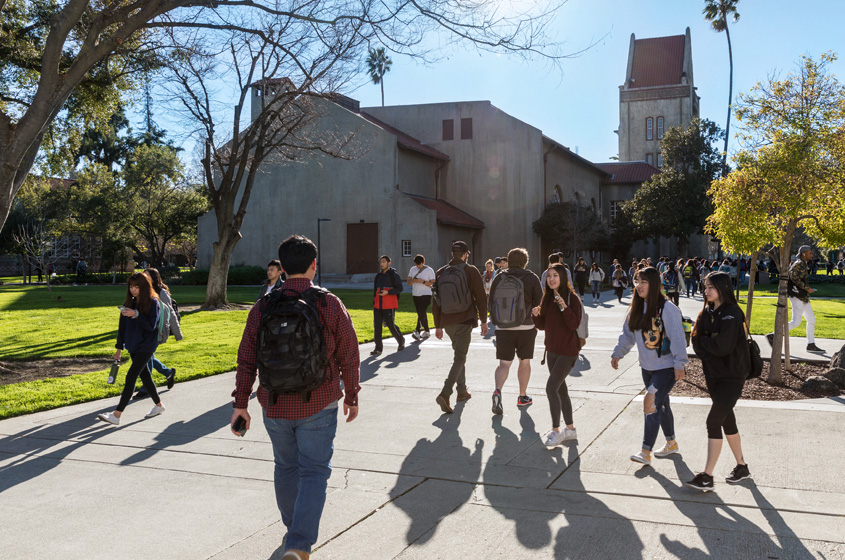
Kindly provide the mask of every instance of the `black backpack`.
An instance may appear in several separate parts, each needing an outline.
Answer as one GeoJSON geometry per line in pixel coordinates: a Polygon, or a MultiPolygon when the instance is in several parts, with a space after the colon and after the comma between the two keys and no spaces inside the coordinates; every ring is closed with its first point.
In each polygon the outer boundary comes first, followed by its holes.
{"type": "Polygon", "coordinates": [[[463,313],[469,310],[474,304],[474,300],[466,278],[466,263],[445,266],[435,281],[435,297],[442,313],[447,314],[463,313]]]}
{"type": "Polygon", "coordinates": [[[316,305],[326,306],[325,296],[330,292],[322,288],[312,287],[299,294],[291,293],[283,288],[263,296],[260,302],[261,318],[258,334],[257,356],[259,384],[270,394],[270,405],[275,404],[278,395],[302,393],[304,403],[309,401],[311,392],[325,383],[328,363],[327,348],[322,323],[316,305]]]}

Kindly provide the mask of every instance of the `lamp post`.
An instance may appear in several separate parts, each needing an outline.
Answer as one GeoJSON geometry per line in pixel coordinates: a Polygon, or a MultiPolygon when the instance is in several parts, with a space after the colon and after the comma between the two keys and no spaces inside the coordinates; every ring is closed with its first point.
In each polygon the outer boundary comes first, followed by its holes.
{"type": "Polygon", "coordinates": [[[321,222],[326,222],[331,221],[331,219],[323,218],[318,218],[317,221],[318,238],[317,242],[318,256],[317,262],[318,280],[318,285],[322,286],[321,275],[321,258],[320,254],[321,234],[321,222]]]}

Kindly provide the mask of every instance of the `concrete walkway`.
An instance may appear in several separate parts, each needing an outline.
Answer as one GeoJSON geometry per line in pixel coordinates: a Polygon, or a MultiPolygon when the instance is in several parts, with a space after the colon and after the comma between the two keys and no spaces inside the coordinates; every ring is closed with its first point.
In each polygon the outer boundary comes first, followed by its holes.
{"type": "MultiPolygon", "coordinates": [[[[410,342],[400,354],[389,341],[378,360],[369,356],[372,345],[362,345],[361,417],[351,424],[340,422],[328,498],[314,557],[344,559],[478,558],[647,559],[845,559],[845,405],[842,400],[778,403],[741,402],[736,413],[753,479],[732,487],[723,480],[735,464],[726,445],[716,471],[716,491],[705,495],[681,486],[705,465],[707,399],[673,398],[677,436],[683,452],[642,468],[627,458],[638,449],[642,438],[641,377],[634,352],[615,371],[608,364],[625,309],[606,293],[602,303],[589,307],[591,338],[569,379],[579,440],[548,451],[541,443],[551,423],[544,393],[547,370],[541,365],[542,337],[538,338],[529,393],[536,402],[526,410],[517,410],[515,370],[504,389],[505,416],[490,414],[495,339],[475,333],[468,359],[468,382],[474,397],[444,416],[434,401],[452,360],[448,341],[410,342]]],[[[116,398],[0,421],[0,559],[63,558],[279,559],[284,529],[274,501],[272,449],[260,419],[243,440],[229,434],[234,373],[176,385],[162,394],[167,413],[144,421],[150,401],[129,404],[119,429],[95,421],[96,413],[113,409],[116,398]]],[[[686,314],[695,313],[701,303],[681,300],[686,314]]],[[[818,341],[831,354],[842,341],[818,341]]],[[[255,420],[260,414],[257,401],[249,406],[255,420]]]]}

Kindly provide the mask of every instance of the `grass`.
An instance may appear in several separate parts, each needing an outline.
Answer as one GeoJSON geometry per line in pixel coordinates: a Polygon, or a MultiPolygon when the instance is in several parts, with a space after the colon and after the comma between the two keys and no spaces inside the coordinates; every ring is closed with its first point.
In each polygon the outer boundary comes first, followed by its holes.
{"type": "MultiPolygon", "coordinates": [[[[107,357],[113,355],[118,316],[116,306],[124,302],[125,286],[54,287],[51,293],[43,286],[0,286],[0,359],[7,361],[75,357],[107,357]],[[60,295],[64,301],[56,301],[60,295]]],[[[169,367],[177,367],[179,382],[234,370],[236,366],[236,354],[248,313],[245,309],[224,311],[183,313],[181,325],[185,339],[177,343],[173,339],[158,348],[156,356],[169,367]]],[[[106,385],[107,370],[0,386],[0,419],[118,395],[122,389],[121,381],[113,385],[106,385]]],[[[372,298],[368,290],[336,290],[336,294],[344,301],[355,326],[359,343],[373,340],[372,298]]],[[[205,296],[205,286],[174,286],[172,292],[181,307],[202,304],[205,296]]],[[[405,333],[414,330],[416,318],[410,294],[400,298],[400,308],[397,313],[397,325],[405,333]]],[[[230,303],[253,304],[258,288],[229,288],[230,303]]],[[[163,377],[156,375],[158,381],[163,384],[163,377]]],[[[385,328],[383,336],[390,337],[385,328]]]]}
{"type": "MultiPolygon", "coordinates": [[[[813,285],[811,282],[811,287],[817,290],[810,298],[821,297],[845,297],[845,285],[841,284],[819,284],[813,285]]],[[[773,296],[777,295],[777,284],[766,284],[764,285],[756,285],[754,289],[755,301],[757,296],[773,296]]],[[[746,285],[741,288],[740,293],[743,296],[747,296],[748,287],[746,285]]]]}
{"type": "MultiPolygon", "coordinates": [[[[816,320],[815,335],[818,338],[845,339],[845,300],[811,300],[813,310],[816,320]]],[[[774,327],[776,307],[776,299],[772,298],[759,299],[755,296],[752,310],[750,334],[762,335],[773,331],[774,327]]],[[[806,320],[801,325],[790,331],[791,336],[806,337],[806,320]]],[[[745,311],[747,298],[741,297],[740,302],[741,308],[745,311]]],[[[790,318],[792,312],[790,304],[788,311],[790,318]]]]}

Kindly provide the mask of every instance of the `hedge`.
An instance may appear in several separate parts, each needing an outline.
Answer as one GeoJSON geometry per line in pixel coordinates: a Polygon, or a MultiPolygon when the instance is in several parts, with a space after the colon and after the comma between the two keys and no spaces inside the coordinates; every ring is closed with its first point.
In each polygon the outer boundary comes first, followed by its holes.
{"type": "MultiPolygon", "coordinates": [[[[258,266],[236,266],[230,268],[228,272],[228,279],[227,283],[230,285],[260,285],[266,278],[266,269],[258,266]]],[[[182,272],[180,284],[185,285],[204,285],[208,283],[209,269],[195,269],[194,271],[182,272]]]]}

